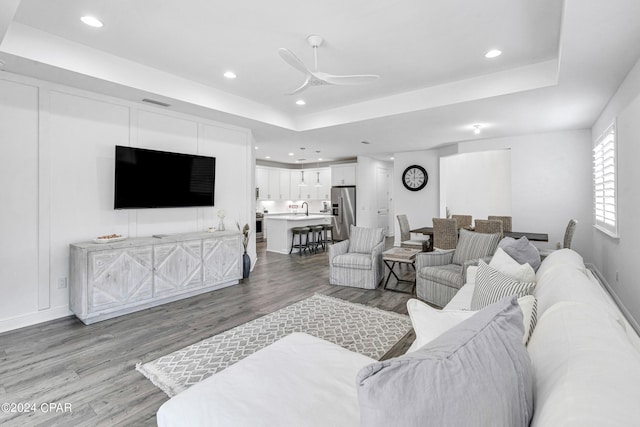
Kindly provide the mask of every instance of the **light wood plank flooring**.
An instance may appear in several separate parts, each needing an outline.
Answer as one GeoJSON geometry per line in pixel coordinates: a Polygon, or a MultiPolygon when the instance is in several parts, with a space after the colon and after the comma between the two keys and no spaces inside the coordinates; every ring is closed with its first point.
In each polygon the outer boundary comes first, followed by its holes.
{"type": "MultiPolygon", "coordinates": [[[[250,277],[231,287],[87,326],[73,316],[6,333],[0,335],[0,402],[36,404],[38,411],[22,414],[0,412],[0,426],[115,426],[156,425],[155,412],[169,397],[134,369],[137,362],[144,363],[204,339],[318,293],[405,314],[408,294],[382,290],[382,284],[376,291],[328,285],[328,260],[326,252],[313,255],[283,255],[266,252],[264,242],[258,245],[258,260],[250,277]],[[42,412],[39,406],[44,403],[70,404],[72,412],[42,412]]],[[[403,353],[414,339],[412,331],[384,357],[389,357],[403,353]]],[[[391,239],[387,239],[387,246],[391,246],[391,239]]]]}

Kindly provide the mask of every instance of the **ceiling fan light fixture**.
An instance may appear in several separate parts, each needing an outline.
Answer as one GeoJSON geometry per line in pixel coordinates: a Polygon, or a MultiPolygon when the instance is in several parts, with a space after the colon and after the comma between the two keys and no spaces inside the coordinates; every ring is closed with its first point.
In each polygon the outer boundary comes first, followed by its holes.
{"type": "Polygon", "coordinates": [[[227,71],[222,75],[226,78],[229,79],[233,79],[237,78],[237,75],[232,71],[227,71]]]}
{"type": "Polygon", "coordinates": [[[482,125],[476,124],[474,125],[473,126],[474,130],[473,131],[476,135],[480,134],[482,125]]]}
{"type": "Polygon", "coordinates": [[[83,23],[87,25],[95,28],[99,28],[103,27],[104,24],[100,20],[93,16],[87,15],[86,16],[82,16],[80,19],[83,23]]]}
{"type": "Polygon", "coordinates": [[[491,49],[493,50],[489,50],[485,55],[485,57],[491,59],[491,58],[495,58],[501,55],[502,53],[502,51],[497,49],[491,49]]]}
{"type": "Polygon", "coordinates": [[[302,99],[300,99],[295,102],[296,104],[297,105],[302,106],[306,105],[306,102],[302,99]]]}

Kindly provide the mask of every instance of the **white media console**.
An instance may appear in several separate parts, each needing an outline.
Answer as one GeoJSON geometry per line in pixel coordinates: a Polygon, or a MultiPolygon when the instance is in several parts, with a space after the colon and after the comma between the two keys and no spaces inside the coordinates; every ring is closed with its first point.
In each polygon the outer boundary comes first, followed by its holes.
{"type": "Polygon", "coordinates": [[[83,242],[70,245],[70,308],[83,323],[88,324],[237,284],[242,276],[242,234],[237,231],[219,231],[214,233],[201,232],[167,236],[162,238],[151,237],[131,238],[119,242],[105,243],[83,242]]]}

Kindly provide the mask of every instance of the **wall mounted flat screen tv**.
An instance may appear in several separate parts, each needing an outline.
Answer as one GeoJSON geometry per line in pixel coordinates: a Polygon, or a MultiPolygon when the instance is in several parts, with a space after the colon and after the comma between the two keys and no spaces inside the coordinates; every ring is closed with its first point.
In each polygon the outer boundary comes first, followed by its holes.
{"type": "Polygon", "coordinates": [[[211,157],[120,146],[116,146],[114,209],[162,208],[208,206],[214,206],[215,168],[215,157],[211,157]]]}

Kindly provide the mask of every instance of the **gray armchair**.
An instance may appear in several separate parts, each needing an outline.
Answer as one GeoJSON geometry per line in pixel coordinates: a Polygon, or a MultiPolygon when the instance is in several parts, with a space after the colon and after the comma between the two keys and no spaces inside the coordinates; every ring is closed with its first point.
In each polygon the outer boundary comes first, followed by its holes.
{"type": "Polygon", "coordinates": [[[366,289],[376,289],[384,274],[384,267],[382,256],[385,245],[383,228],[370,228],[356,227],[352,225],[350,229],[350,239],[329,246],[329,261],[330,275],[329,280],[331,285],[349,286],[366,289]]]}
{"type": "Polygon", "coordinates": [[[489,234],[477,233],[462,229],[456,249],[442,251],[418,253],[416,259],[416,291],[418,298],[441,307],[445,306],[454,296],[466,281],[466,271],[469,266],[476,265],[481,258],[488,262],[493,255],[501,238],[501,233],[489,234]]]}

